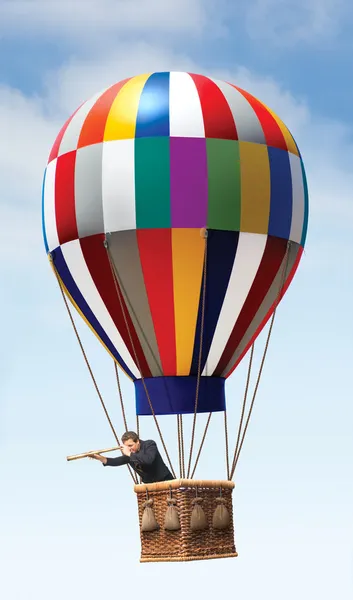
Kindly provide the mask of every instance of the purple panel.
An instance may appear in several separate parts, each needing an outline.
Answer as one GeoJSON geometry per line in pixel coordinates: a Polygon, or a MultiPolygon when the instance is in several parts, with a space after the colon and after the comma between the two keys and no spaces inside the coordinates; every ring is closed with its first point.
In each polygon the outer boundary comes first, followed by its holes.
{"type": "Polygon", "coordinates": [[[172,137],[170,140],[170,175],[171,197],[171,215],[172,227],[187,228],[205,227],[207,223],[208,185],[207,158],[206,138],[176,138],[172,137]]]}

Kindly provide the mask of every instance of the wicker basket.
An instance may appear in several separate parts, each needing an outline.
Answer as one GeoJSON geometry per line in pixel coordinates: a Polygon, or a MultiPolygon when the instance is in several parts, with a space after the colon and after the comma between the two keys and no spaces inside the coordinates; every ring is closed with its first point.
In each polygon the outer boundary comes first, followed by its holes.
{"type": "Polygon", "coordinates": [[[134,490],[137,494],[141,541],[141,562],[186,561],[219,558],[233,557],[237,556],[234,540],[234,532],[232,502],[232,492],[235,484],[230,481],[202,481],[182,479],[172,481],[135,485],[134,490]],[[180,528],[173,531],[165,529],[165,518],[168,506],[174,505],[178,513],[180,528]],[[196,504],[201,507],[206,519],[205,529],[199,530],[193,530],[191,526],[193,510],[196,504]],[[153,531],[142,531],[142,521],[146,505],[151,509],[158,524],[158,528],[153,531]],[[222,530],[214,527],[214,513],[220,503],[224,506],[229,518],[228,523],[222,530]]]}

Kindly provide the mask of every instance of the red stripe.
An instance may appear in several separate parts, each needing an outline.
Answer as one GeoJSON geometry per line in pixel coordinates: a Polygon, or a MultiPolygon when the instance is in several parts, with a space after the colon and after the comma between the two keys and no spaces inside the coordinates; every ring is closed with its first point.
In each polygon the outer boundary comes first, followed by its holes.
{"type": "MultiPolygon", "coordinates": [[[[272,315],[274,311],[277,299],[275,300],[265,317],[257,329],[242,353],[238,358],[236,362],[232,367],[229,372],[224,375],[225,379],[230,376],[241,361],[256,339],[261,332],[272,315]]],[[[292,281],[298,267],[303,251],[303,247],[299,245],[298,251],[295,262],[287,278],[282,291],[279,298],[280,302],[292,281]]]]}
{"type": "Polygon", "coordinates": [[[81,105],[67,120],[61,129],[55,141],[50,153],[48,160],[48,164],[58,156],[60,145],[65,132],[69,124],[79,109],[82,105],[81,105]]]}
{"type": "Polygon", "coordinates": [[[118,93],[125,84],[131,78],[129,78],[115,84],[103,93],[98,99],[88,114],[85,120],[81,130],[78,142],[78,148],[89,145],[103,142],[106,123],[111,107],[118,93]]]}
{"type": "Polygon", "coordinates": [[[231,110],[225,97],[222,92],[216,84],[205,76],[193,74],[190,73],[198,92],[201,104],[205,129],[205,138],[211,138],[237,140],[238,138],[236,127],[231,110]]]}
{"type": "Polygon", "coordinates": [[[243,95],[252,107],[258,118],[262,127],[267,145],[288,151],[288,148],[285,139],[279,126],[275,119],[262,103],[250,94],[237,86],[233,86],[243,95]]]}
{"type": "MultiPolygon", "coordinates": [[[[141,370],[144,377],[150,377],[151,373],[146,360],[127,307],[121,291],[120,291],[123,307],[122,311],[120,303],[106,250],[103,244],[104,238],[104,234],[97,234],[80,239],[80,244],[88,269],[100,295],[126,346],[133,360],[136,365],[135,350],[141,370]],[[124,317],[124,312],[128,326],[127,328],[124,317]],[[129,330],[133,342],[130,341],[129,330]]],[[[117,348],[117,350],[121,355],[121,349],[117,348]]],[[[98,319],[100,315],[96,315],[98,319]]]]}
{"type": "Polygon", "coordinates": [[[287,240],[281,238],[269,237],[267,241],[265,251],[259,268],[253,283],[225,348],[213,375],[220,376],[226,368],[256,314],[273,282],[276,276],[286,252],[287,240]]]}
{"type": "Polygon", "coordinates": [[[176,351],[173,283],[172,250],[172,238],[171,229],[158,229],[148,230],[138,229],[137,237],[143,274],[153,322],[164,376],[176,375],[176,351]]]}
{"type": "Polygon", "coordinates": [[[78,233],[76,220],[75,203],[75,173],[76,151],[72,151],[58,157],[57,161],[55,177],[55,207],[56,223],[59,243],[63,244],[78,238],[78,233]]]}

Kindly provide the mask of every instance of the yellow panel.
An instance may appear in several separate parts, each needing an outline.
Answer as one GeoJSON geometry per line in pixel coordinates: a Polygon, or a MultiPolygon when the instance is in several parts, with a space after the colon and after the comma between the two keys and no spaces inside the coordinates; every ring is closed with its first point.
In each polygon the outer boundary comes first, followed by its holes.
{"type": "Polygon", "coordinates": [[[131,139],[135,137],[136,121],[139,103],[143,88],[150,74],[145,74],[134,77],[126,83],[118,93],[111,107],[106,123],[104,135],[104,141],[109,141],[121,139],[131,139]]]}
{"type": "Polygon", "coordinates": [[[205,240],[200,233],[200,229],[172,229],[172,236],[174,300],[177,362],[177,375],[189,375],[191,366],[200,295],[202,290],[202,279],[204,256],[205,240]]]}
{"type": "Polygon", "coordinates": [[[268,227],[270,211],[270,196],[271,192],[270,179],[270,167],[267,146],[249,142],[239,142],[241,178],[241,218],[240,231],[263,234],[268,234],[268,227]]]}

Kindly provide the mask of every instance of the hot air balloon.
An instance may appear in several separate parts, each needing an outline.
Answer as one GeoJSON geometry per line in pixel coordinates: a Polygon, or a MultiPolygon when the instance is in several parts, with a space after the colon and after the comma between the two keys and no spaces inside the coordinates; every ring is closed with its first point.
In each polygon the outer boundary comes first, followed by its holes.
{"type": "Polygon", "coordinates": [[[302,157],[292,135],[276,114],[251,94],[233,84],[197,74],[182,72],[157,72],[135,76],[112,85],[81,105],[62,127],[50,153],[43,184],[43,231],[45,247],[64,297],[68,298],[119,367],[134,383],[136,415],[151,416],[158,426],[158,415],[177,415],[181,478],[168,482],[135,485],[141,524],[145,510],[154,511],[156,527],[148,532],[141,527],[142,561],[185,560],[238,555],[234,543],[232,497],[234,468],[226,480],[195,481],[191,464],[194,441],[192,436],[189,464],[186,469],[181,439],[183,415],[205,413],[226,412],[225,382],[240,363],[276,309],[293,278],[301,258],[306,238],[308,219],[308,193],[302,157]],[[172,531],[163,525],[167,509],[177,511],[179,525],[172,531]]]}

